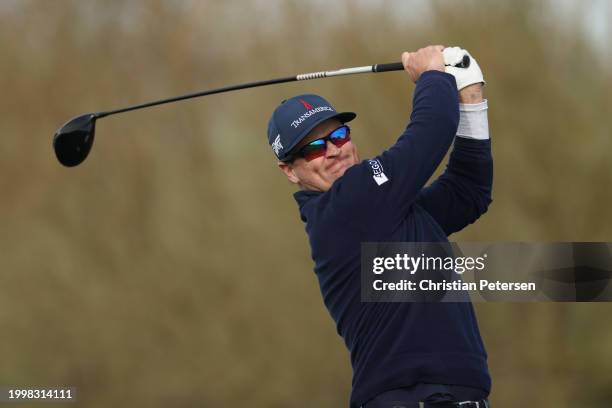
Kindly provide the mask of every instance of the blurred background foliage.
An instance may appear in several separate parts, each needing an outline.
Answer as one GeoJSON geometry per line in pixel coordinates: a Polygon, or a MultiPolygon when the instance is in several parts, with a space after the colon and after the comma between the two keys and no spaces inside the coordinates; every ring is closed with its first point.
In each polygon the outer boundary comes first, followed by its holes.
{"type": "MultiPolygon", "coordinates": [[[[351,383],[349,358],[321,301],[312,267],[307,240],[292,196],[293,188],[277,169],[265,137],[268,115],[280,100],[301,92],[319,92],[340,108],[359,112],[352,129],[363,158],[375,155],[393,143],[405,125],[410,112],[413,86],[403,73],[357,76],[247,90],[120,115],[99,122],[93,153],[81,167],[66,170],[57,163],[51,149],[51,133],[72,116],[208,88],[325,69],[398,61],[401,52],[436,43],[465,46],[478,59],[488,82],[486,90],[495,161],[494,202],[486,216],[452,240],[610,241],[612,232],[611,95],[610,53],[597,48],[581,27],[594,12],[585,1],[565,20],[556,15],[558,3],[526,0],[478,2],[323,1],[135,1],[1,1],[0,6],[0,174],[2,226],[0,230],[0,386],[76,386],[79,406],[187,407],[249,405],[265,407],[346,406],[351,383]]],[[[493,406],[608,407],[612,398],[612,329],[609,304],[507,304],[476,304],[494,381],[493,406]]]]}

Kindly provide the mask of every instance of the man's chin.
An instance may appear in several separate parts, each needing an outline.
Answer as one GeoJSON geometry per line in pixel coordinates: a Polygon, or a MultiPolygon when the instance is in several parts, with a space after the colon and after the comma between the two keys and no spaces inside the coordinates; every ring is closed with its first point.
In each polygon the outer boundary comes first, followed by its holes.
{"type": "Polygon", "coordinates": [[[334,180],[339,177],[344,173],[344,169],[343,166],[334,166],[334,167],[327,170],[328,176],[328,178],[334,180]]]}

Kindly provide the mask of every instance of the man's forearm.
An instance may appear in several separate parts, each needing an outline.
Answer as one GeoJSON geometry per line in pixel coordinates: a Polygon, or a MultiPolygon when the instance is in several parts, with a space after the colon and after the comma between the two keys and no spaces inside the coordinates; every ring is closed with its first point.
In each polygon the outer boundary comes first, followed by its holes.
{"type": "Polygon", "coordinates": [[[462,138],[482,140],[489,139],[488,119],[487,114],[488,106],[487,101],[483,99],[482,84],[474,84],[464,88],[459,91],[459,98],[460,102],[459,107],[460,115],[460,119],[457,131],[457,136],[462,138]]]}

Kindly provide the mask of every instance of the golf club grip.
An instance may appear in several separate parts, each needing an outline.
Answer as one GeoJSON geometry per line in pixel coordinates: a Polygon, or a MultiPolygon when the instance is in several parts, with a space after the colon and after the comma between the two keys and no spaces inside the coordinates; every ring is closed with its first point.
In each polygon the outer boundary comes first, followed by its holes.
{"type": "MultiPolygon", "coordinates": [[[[382,72],[395,71],[404,70],[403,64],[401,62],[397,62],[398,63],[375,64],[372,70],[374,72],[382,72]]],[[[464,55],[462,61],[454,65],[455,67],[462,68],[467,68],[471,65],[471,60],[469,55],[464,55]]]]}
{"type": "Polygon", "coordinates": [[[380,72],[397,71],[404,70],[404,66],[401,62],[397,62],[395,63],[375,64],[373,68],[373,72],[380,72]]]}

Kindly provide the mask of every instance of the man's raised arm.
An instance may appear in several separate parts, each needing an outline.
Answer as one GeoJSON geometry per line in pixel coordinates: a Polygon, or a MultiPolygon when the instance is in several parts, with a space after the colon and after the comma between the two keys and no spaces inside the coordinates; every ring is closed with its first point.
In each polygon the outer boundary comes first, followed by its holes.
{"type": "MultiPolygon", "coordinates": [[[[488,102],[483,98],[482,87],[484,82],[482,74],[475,60],[471,58],[471,69],[458,71],[458,68],[446,69],[456,76],[459,91],[460,109],[460,120],[453,148],[446,171],[433,183],[421,191],[417,201],[438,223],[448,235],[459,230],[472,223],[486,211],[491,201],[493,166],[487,116],[488,102]]],[[[451,49],[452,57],[461,58],[460,48],[451,49]]]]}

